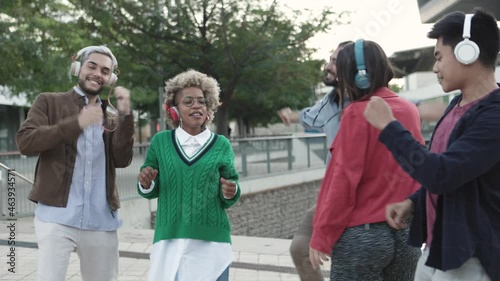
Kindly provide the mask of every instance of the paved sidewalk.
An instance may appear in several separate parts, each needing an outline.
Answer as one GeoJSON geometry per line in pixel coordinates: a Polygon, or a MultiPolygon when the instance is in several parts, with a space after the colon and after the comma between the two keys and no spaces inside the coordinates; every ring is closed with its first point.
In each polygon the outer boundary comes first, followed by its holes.
{"type": "MultiPolygon", "coordinates": [[[[262,238],[239,236],[232,236],[234,261],[230,270],[230,281],[276,281],[280,280],[295,281],[300,280],[295,270],[288,250],[291,240],[282,239],[262,238]]],[[[36,280],[37,256],[36,239],[32,219],[24,219],[17,221],[0,221],[0,280],[36,280]],[[12,246],[8,245],[8,239],[11,234],[8,227],[10,223],[15,223],[15,263],[15,273],[9,272],[10,251],[12,246]]],[[[146,280],[149,267],[149,255],[153,238],[153,230],[140,229],[119,229],[120,250],[119,281],[132,280],[146,280]]],[[[76,254],[72,252],[66,280],[71,281],[81,280],[79,265],[79,260],[76,254]]],[[[323,269],[329,269],[329,263],[323,265],[323,269]]]]}

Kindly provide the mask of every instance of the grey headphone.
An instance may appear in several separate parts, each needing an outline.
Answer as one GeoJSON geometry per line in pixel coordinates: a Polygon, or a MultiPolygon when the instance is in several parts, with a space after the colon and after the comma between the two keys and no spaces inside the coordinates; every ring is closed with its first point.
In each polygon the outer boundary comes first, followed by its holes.
{"type": "Polygon", "coordinates": [[[112,60],[112,64],[113,71],[107,84],[107,86],[113,86],[117,82],[118,78],[116,72],[118,64],[116,58],[108,48],[104,46],[89,46],[80,50],[76,55],[72,57],[73,61],[71,65],[70,72],[73,75],[78,77],[81,68],[81,64],[80,60],[83,55],[90,52],[95,52],[104,53],[110,56],[112,60]]]}

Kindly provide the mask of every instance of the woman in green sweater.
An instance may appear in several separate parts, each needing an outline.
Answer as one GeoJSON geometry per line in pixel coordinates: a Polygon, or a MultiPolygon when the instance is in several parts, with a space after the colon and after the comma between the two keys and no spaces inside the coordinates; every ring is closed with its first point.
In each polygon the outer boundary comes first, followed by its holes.
{"type": "Polygon", "coordinates": [[[232,254],[230,232],[230,223],[225,210],[235,204],[241,195],[238,183],[238,174],[234,165],[234,155],[230,142],[223,136],[212,133],[207,127],[219,105],[219,86],[216,80],[202,73],[192,70],[188,70],[167,81],[165,89],[166,111],[167,122],[175,129],[157,133],[152,139],[145,162],[138,176],[138,193],[146,199],[158,198],[158,204],[153,247],[151,251],[151,265],[149,273],[149,281],[185,281],[201,280],[228,281],[229,266],[232,261],[232,254]]]}

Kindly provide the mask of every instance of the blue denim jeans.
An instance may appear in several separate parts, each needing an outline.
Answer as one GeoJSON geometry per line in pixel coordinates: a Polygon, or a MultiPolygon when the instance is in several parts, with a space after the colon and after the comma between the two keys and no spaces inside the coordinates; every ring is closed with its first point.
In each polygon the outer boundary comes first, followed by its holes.
{"type": "MultiPolygon", "coordinates": [[[[228,266],[220,276],[214,281],[229,281],[229,270],[230,266],[228,266]]],[[[178,276],[176,276],[175,279],[175,281],[180,281],[182,280],[179,280],[178,276]]]]}
{"type": "Polygon", "coordinates": [[[231,266],[228,266],[225,270],[219,277],[216,281],[229,281],[229,267],[231,266]]]}

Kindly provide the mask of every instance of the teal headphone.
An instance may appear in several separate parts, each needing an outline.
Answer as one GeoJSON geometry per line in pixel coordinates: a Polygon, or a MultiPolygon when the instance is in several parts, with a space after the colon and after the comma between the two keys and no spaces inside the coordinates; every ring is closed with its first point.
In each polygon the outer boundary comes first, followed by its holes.
{"type": "Polygon", "coordinates": [[[354,45],[354,49],[356,66],[358,72],[355,76],[355,84],[357,88],[364,90],[369,88],[371,84],[370,81],[369,76],[366,70],[365,60],[364,55],[364,40],[362,39],[358,39],[355,43],[354,45]]]}

